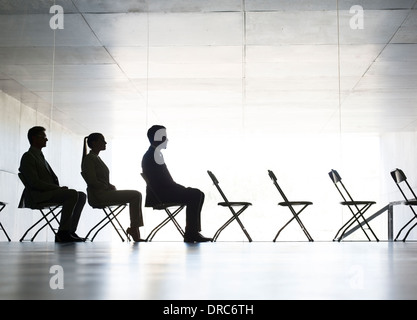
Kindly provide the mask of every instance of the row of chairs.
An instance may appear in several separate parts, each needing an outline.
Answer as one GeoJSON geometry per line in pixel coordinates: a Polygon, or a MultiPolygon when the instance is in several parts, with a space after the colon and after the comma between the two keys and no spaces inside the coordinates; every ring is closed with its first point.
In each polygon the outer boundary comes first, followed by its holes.
{"type": "MultiPolygon", "coordinates": [[[[341,241],[356,222],[369,241],[373,239],[379,241],[364,215],[376,201],[355,201],[343,183],[341,177],[337,171],[333,169],[329,172],[329,176],[343,200],[340,205],[346,206],[353,215],[337,232],[332,241],[341,241]],[[367,231],[371,232],[372,236],[367,231]]],[[[224,229],[234,221],[238,223],[249,242],[253,241],[239,217],[252,203],[240,201],[229,201],[221,187],[216,177],[211,171],[206,171],[223,199],[218,205],[229,209],[232,215],[216,232],[212,241],[216,241],[224,229]]],[[[275,242],[280,234],[292,221],[296,221],[309,241],[314,241],[299,216],[307,207],[314,203],[310,201],[289,201],[279,184],[273,171],[268,170],[268,175],[284,201],[278,203],[279,206],[287,207],[293,215],[278,231],[273,240],[275,242]]],[[[88,232],[85,238],[92,241],[103,228],[111,224],[123,242],[131,239],[117,218],[120,213],[126,208],[127,203],[119,205],[95,207],[92,208],[103,210],[105,217],[88,232]],[[92,239],[88,237],[93,233],[92,239]]],[[[401,233],[409,227],[403,239],[405,241],[413,228],[417,225],[417,215],[413,207],[417,205],[417,198],[406,177],[402,170],[398,169],[391,172],[391,176],[405,199],[404,204],[410,207],[413,213],[413,217],[400,229],[395,239],[396,242],[401,233]],[[407,192],[401,187],[404,183],[409,190],[407,192]]],[[[31,206],[30,209],[39,210],[42,217],[27,230],[20,239],[21,242],[26,240],[27,233],[36,229],[30,241],[33,241],[40,231],[48,225],[55,235],[58,230],[52,225],[59,225],[59,217],[62,209],[60,205],[49,203],[37,206],[31,206]]],[[[168,216],[150,232],[146,240],[151,242],[159,230],[171,221],[183,237],[184,231],[176,219],[177,215],[184,209],[185,205],[180,203],[161,203],[152,207],[155,210],[164,210],[168,216]]],[[[5,234],[8,240],[11,241],[4,227],[0,224],[0,228],[5,234]]],[[[0,202],[0,213],[7,204],[0,202]]],[[[142,174],[145,183],[150,187],[146,176],[142,174]]],[[[22,183],[27,186],[23,176],[19,174],[22,183]]],[[[26,208],[25,203],[20,203],[19,208],[26,208]]],[[[156,195],[152,188],[147,188],[152,192],[156,195]]]]}
{"type": "MultiPolygon", "coordinates": [[[[340,176],[336,170],[330,170],[329,175],[343,199],[341,203],[344,206],[348,207],[353,216],[339,229],[334,238],[333,241],[341,241],[349,229],[350,231],[354,223],[356,222],[358,226],[363,232],[370,242],[372,237],[377,241],[380,241],[370,226],[364,215],[372,205],[373,205],[377,202],[368,200],[364,201],[355,201],[349,193],[344,185],[340,176]],[[370,234],[365,230],[369,230],[372,235],[371,238],[370,234]]],[[[396,236],[394,241],[398,240],[403,231],[408,230],[402,240],[404,243],[411,232],[417,225],[417,215],[413,207],[417,205],[417,197],[410,184],[408,183],[407,178],[403,170],[397,168],[389,173],[391,176],[398,188],[404,199],[403,204],[409,207],[413,213],[413,217],[401,227],[396,236]]]]}

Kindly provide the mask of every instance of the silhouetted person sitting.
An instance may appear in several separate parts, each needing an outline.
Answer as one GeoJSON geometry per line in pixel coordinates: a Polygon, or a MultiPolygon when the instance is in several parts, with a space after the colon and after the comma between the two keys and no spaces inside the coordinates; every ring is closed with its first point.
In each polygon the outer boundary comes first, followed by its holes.
{"type": "Polygon", "coordinates": [[[165,126],[154,125],[148,130],[147,135],[151,145],[148,150],[144,155],[142,161],[142,170],[148,181],[147,191],[145,203],[145,206],[152,207],[160,203],[180,203],[186,205],[186,225],[184,239],[185,242],[202,242],[211,241],[211,239],[205,237],[200,234],[201,228],[201,212],[205,197],[203,192],[194,188],[187,188],[175,182],[171,176],[165,163],[161,150],[166,148],[168,140],[165,126]]]}
{"type": "Polygon", "coordinates": [[[45,133],[46,129],[40,126],[35,126],[28,130],[28,138],[30,145],[29,150],[22,155],[19,170],[26,181],[27,186],[22,193],[21,204],[23,200],[25,205],[29,207],[33,205],[45,203],[54,203],[62,205],[62,210],[59,227],[55,239],[56,242],[80,242],[85,240],[76,234],[76,231],[81,214],[86,201],[86,194],[64,186],[60,186],[57,177],[47,162],[42,152],[42,148],[46,147],[47,138],[45,133]]]}
{"type": "Polygon", "coordinates": [[[125,231],[131,236],[135,242],[146,241],[140,238],[140,232],[139,227],[144,226],[141,207],[142,197],[141,192],[134,190],[116,190],[116,187],[110,183],[109,177],[110,173],[108,168],[104,162],[100,159],[99,155],[100,151],[106,150],[106,143],[104,136],[100,133],[93,133],[84,139],[82,166],[82,174],[87,184],[88,201],[91,206],[112,205],[116,205],[125,203],[129,203],[130,219],[130,227],[125,231]],[[87,145],[91,150],[87,155],[87,145]]]}

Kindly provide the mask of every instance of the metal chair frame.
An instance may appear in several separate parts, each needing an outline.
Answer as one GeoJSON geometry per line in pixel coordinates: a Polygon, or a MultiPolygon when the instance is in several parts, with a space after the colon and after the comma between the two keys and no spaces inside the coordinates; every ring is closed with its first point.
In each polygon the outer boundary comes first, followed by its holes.
{"type": "MultiPolygon", "coordinates": [[[[0,230],[2,230],[10,243],[11,240],[5,229],[1,223],[0,221],[0,230]]],[[[8,203],[2,202],[0,202],[0,212],[4,209],[7,204],[8,203]]]]}
{"type": "MultiPolygon", "coordinates": [[[[390,173],[394,181],[399,189],[405,200],[405,205],[409,206],[413,213],[413,217],[400,229],[397,235],[393,241],[397,241],[398,238],[403,230],[409,226],[416,218],[417,220],[417,215],[413,207],[417,205],[417,197],[407,180],[406,176],[402,170],[397,168],[390,173]],[[402,189],[400,185],[403,181],[408,188],[410,193],[413,197],[413,199],[408,199],[405,192],[402,189]]],[[[405,242],[413,228],[417,226],[417,221],[409,228],[404,237],[402,241],[405,242]]]]}
{"type": "MultiPolygon", "coordinates": [[[[62,211],[62,205],[55,203],[39,203],[35,205],[27,206],[23,203],[19,203],[19,208],[28,208],[34,210],[38,210],[42,213],[42,218],[35,222],[32,226],[28,228],[19,241],[21,242],[26,241],[26,237],[29,232],[36,227],[42,222],[46,222],[38,228],[35,232],[33,236],[30,240],[32,243],[41,230],[43,230],[48,225],[56,237],[58,228],[53,228],[55,227],[51,223],[55,221],[59,228],[60,220],[59,222],[58,218],[62,211]]],[[[22,173],[18,173],[19,178],[27,190],[30,190],[27,186],[26,181],[22,173]]]]}
{"type": "MultiPolygon", "coordinates": [[[[108,205],[94,205],[89,202],[90,206],[95,209],[100,209],[104,211],[105,217],[101,220],[94,226],[90,229],[85,238],[85,242],[87,240],[90,234],[93,230],[97,229],[92,238],[91,237],[91,242],[93,242],[98,233],[105,227],[110,223],[111,223],[114,229],[124,243],[125,240],[123,234],[129,242],[130,241],[130,237],[125,230],[121,224],[117,217],[127,206],[129,204],[125,203],[108,205]],[[116,221],[117,225],[113,222],[116,221]],[[120,232],[121,229],[122,235],[120,232]]],[[[87,182],[84,175],[81,171],[81,175],[87,184],[87,182]]],[[[87,194],[88,196],[88,191],[87,194]]]]}
{"type": "Polygon", "coordinates": [[[167,217],[151,231],[145,241],[152,241],[158,231],[160,231],[168,222],[172,221],[176,228],[179,232],[183,238],[185,233],[183,229],[176,219],[176,217],[184,208],[186,204],[176,203],[164,203],[160,201],[155,191],[151,187],[147,178],[144,173],[140,173],[145,182],[149,190],[159,202],[157,205],[151,206],[154,210],[163,210],[167,213],[167,217]],[[170,209],[171,207],[176,207],[173,213],[170,209]]]}
{"type": "Polygon", "coordinates": [[[379,241],[378,237],[375,234],[367,221],[364,216],[365,212],[374,204],[377,202],[373,201],[355,201],[347,190],[342,181],[342,179],[337,171],[332,169],[328,174],[344,201],[340,202],[341,205],[348,207],[352,214],[352,217],[339,229],[334,238],[333,241],[341,241],[344,237],[345,232],[356,222],[358,224],[368,240],[371,241],[371,239],[361,224],[365,224],[372,234],[376,241],[379,241]],[[361,218],[364,222],[360,223],[359,218],[361,218]],[[341,231],[341,233],[338,239],[337,237],[341,231]],[[339,188],[338,184],[342,187],[343,188],[339,188]],[[352,209],[355,208],[355,211],[352,209]]]}
{"type": "Polygon", "coordinates": [[[220,187],[217,179],[212,172],[208,170],[207,172],[223,199],[225,202],[219,202],[217,205],[229,208],[233,216],[223,224],[216,232],[212,240],[212,243],[216,241],[222,231],[232,222],[236,220],[239,225],[249,241],[252,242],[252,239],[241,221],[239,217],[248,207],[252,205],[250,202],[230,202],[220,187]],[[236,212],[234,209],[234,207],[242,207],[236,212]]]}
{"type": "Polygon", "coordinates": [[[277,182],[277,179],[273,171],[269,170],[268,171],[269,176],[273,182],[273,183],[279,192],[284,201],[285,202],[279,202],[278,205],[288,207],[291,212],[293,216],[278,232],[273,240],[275,243],[277,238],[284,228],[288,226],[294,219],[296,220],[309,241],[312,242],[314,241],[299,217],[299,216],[303,210],[314,203],[307,201],[289,201],[288,199],[277,182]],[[294,208],[294,206],[302,206],[298,213],[294,208]]]}
{"type": "Polygon", "coordinates": [[[117,233],[123,242],[125,241],[123,235],[126,237],[127,241],[130,241],[130,237],[125,230],[121,224],[117,217],[127,206],[125,202],[124,204],[111,205],[101,206],[91,206],[95,209],[101,209],[105,213],[105,217],[101,220],[93,227],[90,230],[86,235],[85,240],[87,240],[90,234],[93,230],[97,229],[90,241],[93,242],[98,233],[105,227],[110,223],[111,223],[114,229],[117,233]],[[121,235],[120,229],[123,233],[121,235]],[[116,226],[115,221],[117,224],[116,226]]]}

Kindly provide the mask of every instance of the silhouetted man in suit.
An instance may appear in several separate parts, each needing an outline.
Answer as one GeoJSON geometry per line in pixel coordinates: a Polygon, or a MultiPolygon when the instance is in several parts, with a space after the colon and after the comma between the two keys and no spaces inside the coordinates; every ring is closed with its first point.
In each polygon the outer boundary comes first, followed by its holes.
{"type": "Polygon", "coordinates": [[[34,204],[51,203],[62,204],[62,208],[60,224],[55,240],[57,242],[79,242],[84,240],[77,235],[76,232],[81,213],[86,201],[86,194],[64,186],[60,186],[57,177],[45,159],[41,149],[46,147],[47,138],[44,127],[36,126],[28,130],[28,138],[30,145],[29,150],[22,155],[19,171],[22,173],[27,185],[22,194],[21,203],[24,202],[29,207],[34,204]]]}
{"type": "Polygon", "coordinates": [[[165,163],[161,150],[166,148],[168,140],[165,126],[155,125],[148,130],[147,135],[151,145],[143,157],[142,162],[142,170],[147,179],[149,184],[147,190],[145,202],[145,206],[151,207],[159,203],[180,203],[186,205],[186,225],[184,239],[185,242],[205,242],[212,240],[205,237],[200,234],[201,228],[201,212],[204,201],[204,193],[197,189],[193,188],[187,188],[175,182],[171,176],[165,163]],[[155,196],[149,189],[149,186],[155,192],[155,196]]]}

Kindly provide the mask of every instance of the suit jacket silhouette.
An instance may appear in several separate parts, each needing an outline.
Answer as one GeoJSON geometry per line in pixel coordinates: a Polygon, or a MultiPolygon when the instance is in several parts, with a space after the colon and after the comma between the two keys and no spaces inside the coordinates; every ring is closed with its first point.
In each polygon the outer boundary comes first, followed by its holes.
{"type": "Polygon", "coordinates": [[[172,177],[164,161],[162,153],[152,146],[151,145],[144,155],[142,161],[142,173],[146,176],[149,185],[147,186],[146,193],[145,206],[151,207],[159,203],[171,201],[177,192],[186,189],[185,187],[175,182],[172,177]],[[156,156],[157,160],[154,160],[156,156]]]}
{"type": "Polygon", "coordinates": [[[101,160],[99,156],[91,152],[86,155],[82,161],[82,175],[87,184],[88,201],[92,204],[98,204],[102,202],[100,196],[103,192],[107,191],[114,190],[113,187],[110,183],[110,173],[108,168],[106,164],[101,160]]]}
{"type": "Polygon", "coordinates": [[[25,182],[25,187],[18,207],[30,207],[39,203],[46,202],[53,197],[55,191],[60,189],[59,181],[52,169],[46,161],[41,151],[31,146],[28,151],[24,153],[21,159],[19,170],[23,175],[25,182]]]}

